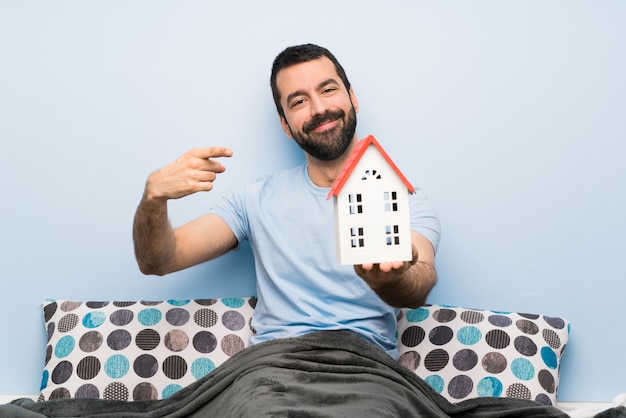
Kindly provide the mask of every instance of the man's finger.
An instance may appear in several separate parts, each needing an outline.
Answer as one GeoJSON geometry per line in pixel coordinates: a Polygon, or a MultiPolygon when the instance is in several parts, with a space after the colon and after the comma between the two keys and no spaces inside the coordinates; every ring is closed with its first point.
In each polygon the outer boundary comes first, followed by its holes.
{"type": "Polygon", "coordinates": [[[377,266],[379,266],[379,270],[386,273],[392,270],[393,268],[393,264],[390,262],[382,262],[377,266]]]}
{"type": "Polygon", "coordinates": [[[210,147],[206,148],[195,148],[190,151],[192,155],[198,158],[205,159],[224,157],[229,157],[233,155],[233,151],[229,148],[225,147],[210,147]]]}

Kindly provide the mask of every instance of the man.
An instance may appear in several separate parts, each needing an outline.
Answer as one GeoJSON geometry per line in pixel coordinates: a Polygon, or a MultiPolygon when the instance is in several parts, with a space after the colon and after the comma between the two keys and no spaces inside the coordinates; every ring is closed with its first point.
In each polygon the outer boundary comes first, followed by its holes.
{"type": "Polygon", "coordinates": [[[300,167],[264,177],[239,190],[227,194],[209,213],[174,230],[167,219],[167,201],[201,191],[210,191],[217,176],[226,169],[218,159],[232,156],[232,149],[221,147],[192,149],[170,164],[150,175],[134,221],[134,238],[137,261],[143,273],[163,275],[213,259],[236,247],[240,241],[249,240],[255,257],[258,297],[252,325],[257,332],[250,344],[280,338],[297,336],[318,330],[351,330],[396,357],[396,318],[400,307],[417,307],[423,304],[436,282],[435,251],[439,238],[439,221],[420,190],[410,197],[413,258],[412,262],[392,262],[354,266],[340,266],[335,258],[333,209],[332,202],[326,199],[329,190],[357,143],[356,126],[357,100],[343,68],[327,49],[309,44],[287,48],[275,58],[271,75],[271,87],[282,127],[286,135],[296,141],[305,153],[306,162],[300,167]]]}

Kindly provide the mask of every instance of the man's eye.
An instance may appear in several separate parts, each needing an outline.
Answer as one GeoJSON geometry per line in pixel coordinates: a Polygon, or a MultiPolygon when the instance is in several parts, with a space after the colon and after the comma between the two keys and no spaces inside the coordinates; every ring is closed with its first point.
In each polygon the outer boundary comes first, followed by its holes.
{"type": "Polygon", "coordinates": [[[337,89],[334,87],[328,87],[323,90],[323,93],[331,93],[337,89]]]}
{"type": "Polygon", "coordinates": [[[298,106],[302,104],[303,102],[304,104],[304,100],[303,99],[299,99],[297,100],[296,100],[291,103],[291,107],[293,108],[298,106]]]}

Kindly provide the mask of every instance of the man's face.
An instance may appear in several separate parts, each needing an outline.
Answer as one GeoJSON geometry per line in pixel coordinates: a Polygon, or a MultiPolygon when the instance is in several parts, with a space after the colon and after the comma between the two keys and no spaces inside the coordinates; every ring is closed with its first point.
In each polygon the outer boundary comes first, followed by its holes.
{"type": "Polygon", "coordinates": [[[288,136],[294,139],[303,150],[314,158],[325,161],[331,161],[343,155],[353,139],[355,134],[358,104],[353,94],[347,90],[338,75],[333,63],[326,56],[322,58],[291,66],[280,71],[277,76],[277,87],[281,95],[281,103],[285,116],[281,121],[283,129],[288,136]]]}

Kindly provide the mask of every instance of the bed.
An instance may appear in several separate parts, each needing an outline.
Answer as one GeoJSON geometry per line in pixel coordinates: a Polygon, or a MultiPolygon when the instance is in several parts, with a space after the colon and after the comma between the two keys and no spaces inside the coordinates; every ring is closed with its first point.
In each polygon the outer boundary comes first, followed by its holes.
{"type": "MultiPolygon", "coordinates": [[[[366,393],[371,382],[348,382],[355,373],[338,372],[341,377],[334,386],[327,378],[337,379],[338,367],[357,367],[357,375],[376,380],[392,371],[403,376],[402,381],[384,385],[395,389],[384,395],[385,399],[396,399],[390,408],[401,408],[408,398],[413,409],[431,411],[427,416],[489,416],[486,411],[518,411],[519,416],[570,416],[576,418],[599,416],[603,412],[626,417],[626,396],[618,395],[612,403],[558,403],[557,396],[561,359],[567,345],[569,322],[563,318],[535,314],[493,311],[441,305],[429,305],[416,309],[404,309],[398,319],[398,344],[400,357],[396,361],[374,350],[353,334],[339,331],[316,333],[309,337],[249,348],[246,343],[254,331],[249,323],[257,301],[254,297],[237,298],[153,301],[45,301],[42,311],[48,336],[40,393],[25,396],[8,394],[0,397],[0,403],[17,402],[20,406],[0,406],[0,416],[15,416],[19,412],[39,411],[46,416],[57,416],[42,405],[64,403],[83,410],[106,403],[109,413],[118,407],[123,417],[134,407],[170,408],[179,401],[206,413],[210,403],[211,414],[232,411],[234,399],[261,390],[303,393],[299,401],[313,416],[321,411],[316,408],[335,396],[339,397],[331,404],[338,405],[350,398],[358,408],[375,395],[366,393]],[[255,362],[272,368],[272,376],[307,364],[308,370],[297,370],[297,378],[285,375],[280,379],[267,379],[248,366],[255,362]],[[225,386],[229,376],[250,376],[251,381],[241,388],[219,391],[213,388],[225,386]],[[358,368],[364,362],[369,364],[368,370],[383,370],[373,376],[358,368]],[[312,380],[306,389],[300,384],[304,372],[312,380]],[[229,404],[207,399],[211,396],[217,399],[232,398],[229,404]],[[319,352],[331,353],[319,361],[319,352]],[[365,398],[353,397],[360,392],[365,398]],[[522,412],[530,406],[533,412],[522,412]]],[[[259,411],[278,405],[253,405],[249,399],[245,404],[259,411]]]]}

